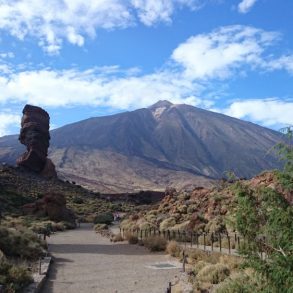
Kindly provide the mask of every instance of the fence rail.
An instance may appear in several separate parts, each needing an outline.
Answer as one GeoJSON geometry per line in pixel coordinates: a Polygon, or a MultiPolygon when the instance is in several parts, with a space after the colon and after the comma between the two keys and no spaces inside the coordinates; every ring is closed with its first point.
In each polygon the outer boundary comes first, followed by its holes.
{"type": "MultiPolygon", "coordinates": [[[[238,233],[212,233],[202,232],[183,230],[161,230],[156,228],[142,229],[126,229],[120,228],[120,232],[123,237],[128,233],[137,236],[137,238],[142,240],[151,236],[160,236],[164,238],[169,241],[174,240],[180,243],[186,247],[197,248],[201,249],[205,251],[216,251],[221,253],[230,254],[237,254],[240,249],[248,245],[249,245],[248,241],[238,233]]],[[[257,250],[262,259],[268,253],[265,248],[265,237],[261,237],[259,241],[259,246],[257,250]]]]}
{"type": "Polygon", "coordinates": [[[204,250],[209,246],[213,252],[215,247],[218,247],[221,252],[223,248],[228,250],[230,254],[233,249],[240,249],[241,245],[246,240],[237,233],[230,234],[226,233],[216,233],[198,232],[183,230],[160,230],[155,228],[143,229],[126,229],[120,228],[120,232],[124,237],[128,232],[142,240],[151,236],[160,236],[164,238],[169,241],[174,240],[181,243],[185,245],[190,245],[190,247],[198,247],[203,246],[204,250]]]}

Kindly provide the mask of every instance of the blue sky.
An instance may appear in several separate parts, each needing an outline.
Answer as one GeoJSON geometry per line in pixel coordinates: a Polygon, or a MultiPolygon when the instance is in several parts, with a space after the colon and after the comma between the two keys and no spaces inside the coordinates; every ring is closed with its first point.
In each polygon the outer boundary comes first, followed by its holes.
{"type": "Polygon", "coordinates": [[[1,0],[0,5],[0,136],[18,132],[22,108],[27,103],[41,106],[50,113],[53,128],[90,117],[105,115],[146,107],[161,99],[166,99],[176,103],[185,103],[250,121],[275,129],[293,124],[293,0],[87,0],[1,0]]]}

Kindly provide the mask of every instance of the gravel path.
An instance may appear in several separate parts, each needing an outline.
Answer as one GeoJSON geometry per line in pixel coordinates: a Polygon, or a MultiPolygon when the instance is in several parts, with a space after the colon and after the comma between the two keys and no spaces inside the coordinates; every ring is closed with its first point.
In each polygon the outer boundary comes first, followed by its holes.
{"type": "Polygon", "coordinates": [[[165,293],[169,281],[173,280],[175,276],[179,274],[180,268],[180,264],[167,256],[163,254],[155,253],[150,254],[145,248],[120,242],[115,244],[95,233],[90,225],[84,224],[78,229],[64,232],[53,235],[48,240],[49,246],[49,250],[55,258],[49,274],[49,278],[44,285],[43,293],[106,293],[165,293]],[[166,269],[155,269],[152,265],[159,263],[172,263],[178,267],[166,269]]]}

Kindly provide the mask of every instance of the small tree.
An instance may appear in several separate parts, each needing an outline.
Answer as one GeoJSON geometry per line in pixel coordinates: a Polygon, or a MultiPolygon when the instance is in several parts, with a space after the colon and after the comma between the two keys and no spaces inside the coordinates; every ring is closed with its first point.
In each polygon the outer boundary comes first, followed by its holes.
{"type": "MultiPolygon", "coordinates": [[[[267,287],[261,292],[280,292],[293,293],[293,206],[280,194],[276,190],[266,187],[252,188],[239,182],[235,184],[238,205],[236,215],[236,229],[243,235],[247,241],[247,245],[243,246],[241,251],[245,256],[247,260],[247,265],[251,267],[267,280],[267,287]],[[265,256],[262,257],[261,251],[265,251],[265,256]]],[[[289,192],[293,192],[293,159],[292,136],[292,128],[288,127],[287,132],[288,143],[280,143],[276,147],[281,158],[285,161],[284,170],[276,173],[282,187],[289,192]]]]}

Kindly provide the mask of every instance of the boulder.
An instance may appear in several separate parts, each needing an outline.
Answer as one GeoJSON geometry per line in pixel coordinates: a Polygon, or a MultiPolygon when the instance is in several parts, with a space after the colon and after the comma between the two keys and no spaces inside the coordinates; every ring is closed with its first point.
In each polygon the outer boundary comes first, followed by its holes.
{"type": "Polygon", "coordinates": [[[75,218],[76,218],[74,214],[71,210],[66,207],[66,201],[65,197],[61,194],[57,193],[50,193],[46,195],[41,199],[37,200],[35,203],[27,204],[23,206],[23,212],[26,214],[32,214],[38,216],[47,216],[50,220],[58,222],[63,221],[69,222],[75,225],[75,218]]]}

